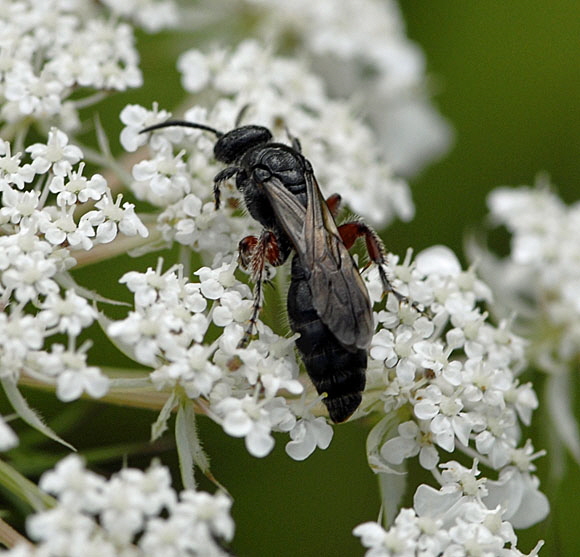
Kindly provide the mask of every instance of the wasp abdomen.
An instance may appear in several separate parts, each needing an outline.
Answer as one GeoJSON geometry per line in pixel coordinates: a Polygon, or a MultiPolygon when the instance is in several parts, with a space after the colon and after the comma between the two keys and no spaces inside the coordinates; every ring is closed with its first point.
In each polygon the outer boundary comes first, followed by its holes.
{"type": "Polygon", "coordinates": [[[327,326],[323,323],[313,305],[312,294],[305,272],[296,255],[292,262],[292,274],[288,297],[288,314],[292,331],[300,333],[300,338],[296,340],[296,344],[308,373],[319,394],[328,393],[323,401],[327,408],[331,419],[336,423],[345,421],[360,405],[365,385],[365,372],[367,365],[367,353],[365,349],[348,348],[341,344],[327,326]]]}

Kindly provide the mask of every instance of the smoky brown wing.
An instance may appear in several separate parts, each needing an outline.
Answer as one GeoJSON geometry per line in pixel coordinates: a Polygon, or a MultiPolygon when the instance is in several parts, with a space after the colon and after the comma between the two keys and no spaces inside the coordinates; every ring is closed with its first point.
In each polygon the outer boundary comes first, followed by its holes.
{"type": "Polygon", "coordinates": [[[307,243],[308,259],[313,265],[312,275],[309,282],[312,292],[314,305],[321,319],[343,345],[359,348],[367,348],[371,341],[374,329],[373,319],[368,291],[352,258],[341,238],[333,217],[324,199],[313,174],[307,172],[306,177],[308,203],[304,228],[304,236],[311,239],[307,243]]]}
{"type": "Polygon", "coordinates": [[[289,237],[298,253],[298,246],[302,246],[305,244],[304,233],[304,224],[306,213],[306,209],[298,200],[283,184],[278,178],[271,178],[262,184],[279,223],[289,237]]]}
{"type": "Polygon", "coordinates": [[[309,171],[306,175],[307,191],[307,208],[303,207],[294,195],[287,190],[279,180],[273,179],[264,184],[269,199],[278,220],[292,241],[304,269],[310,272],[308,281],[312,294],[313,304],[321,320],[344,346],[354,349],[359,348],[367,348],[370,343],[374,328],[371,308],[367,289],[351,256],[341,239],[337,227],[313,175],[309,171]]]}

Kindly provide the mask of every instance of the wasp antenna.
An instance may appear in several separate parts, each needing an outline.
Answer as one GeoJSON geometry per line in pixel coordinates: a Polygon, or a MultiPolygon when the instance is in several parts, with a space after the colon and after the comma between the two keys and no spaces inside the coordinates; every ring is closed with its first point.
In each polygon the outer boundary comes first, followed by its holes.
{"type": "Polygon", "coordinates": [[[144,133],[167,127],[175,126],[188,127],[208,131],[214,134],[219,138],[223,136],[224,134],[216,129],[206,125],[197,123],[180,120],[170,120],[165,122],[159,123],[145,128],[138,133],[144,133]]]}
{"type": "Polygon", "coordinates": [[[235,124],[235,128],[239,127],[242,120],[250,106],[250,103],[246,103],[246,104],[242,106],[236,117],[235,124]]]}
{"type": "Polygon", "coordinates": [[[288,127],[284,126],[285,127],[285,131],[289,140],[291,141],[291,144],[294,149],[299,152],[302,152],[301,144],[298,138],[292,134],[288,127]]]}

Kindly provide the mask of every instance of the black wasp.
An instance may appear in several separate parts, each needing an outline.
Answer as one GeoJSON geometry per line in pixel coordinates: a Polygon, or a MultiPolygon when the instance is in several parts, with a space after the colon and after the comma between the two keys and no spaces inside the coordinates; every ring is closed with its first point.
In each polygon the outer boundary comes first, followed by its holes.
{"type": "Polygon", "coordinates": [[[316,181],[311,164],[302,154],[298,140],[293,137],[291,146],[273,141],[273,135],[267,127],[246,124],[224,133],[206,125],[184,121],[168,121],[145,128],[143,132],[174,126],[192,127],[213,133],[217,138],[214,148],[214,157],[227,166],[214,177],[214,192],[216,208],[220,205],[220,184],[234,176],[237,189],[242,193],[247,210],[264,228],[259,236],[247,236],[240,241],[239,248],[241,265],[250,270],[255,284],[255,296],[253,313],[241,347],[249,342],[260,310],[266,265],[277,266],[283,264],[294,250],[287,306],[291,329],[301,334],[296,343],[307,371],[319,394],[327,394],[323,400],[333,421],[338,423],[347,420],[361,403],[367,364],[367,352],[374,330],[373,316],[368,292],[353,259],[348,250],[360,236],[364,236],[369,257],[378,267],[385,289],[393,291],[384,270],[385,258],[383,245],[376,233],[360,220],[337,226],[334,219],[340,204],[340,196],[334,195],[325,201],[316,181]]]}

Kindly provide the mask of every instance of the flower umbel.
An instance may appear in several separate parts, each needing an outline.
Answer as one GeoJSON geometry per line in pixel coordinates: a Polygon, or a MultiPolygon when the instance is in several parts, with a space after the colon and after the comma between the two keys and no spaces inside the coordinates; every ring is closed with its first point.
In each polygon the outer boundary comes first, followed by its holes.
{"type": "MultiPolygon", "coordinates": [[[[552,426],[557,434],[554,438],[558,450],[567,449],[580,463],[580,432],[573,414],[573,390],[570,385],[571,375],[576,373],[580,350],[580,268],[578,264],[580,253],[577,240],[580,229],[580,204],[566,206],[550,188],[545,177],[540,176],[535,187],[499,188],[493,191],[488,200],[492,224],[506,228],[511,235],[511,250],[507,257],[501,259],[473,244],[472,256],[481,260],[482,271],[497,293],[497,301],[491,309],[499,315],[515,314],[514,328],[530,339],[525,353],[533,367],[548,374],[543,395],[549,410],[552,426]],[[495,278],[502,276],[502,280],[499,284],[495,278]]],[[[523,401],[527,395],[521,392],[523,401]]]]}
{"type": "MultiPolygon", "coordinates": [[[[0,482],[14,497],[36,505],[25,528],[31,542],[17,544],[0,528],[0,542],[16,545],[6,555],[201,556],[222,556],[234,534],[230,499],[213,476],[200,433],[210,420],[255,458],[266,458],[281,440],[291,458],[299,462],[330,446],[335,430],[324,407],[332,388],[317,393],[298,359],[283,307],[296,276],[283,262],[296,256],[304,271],[305,298],[321,303],[337,282],[312,279],[318,258],[305,265],[303,253],[321,239],[340,252],[335,271],[353,282],[364,307],[364,332],[353,344],[340,340],[336,326],[317,305],[313,322],[328,329],[323,336],[340,344],[338,353],[360,355],[359,378],[366,371],[366,388],[352,420],[372,427],[367,442],[368,463],[381,482],[385,526],[370,522],[355,528],[370,555],[520,555],[513,527],[527,527],[543,519],[550,508],[535,474],[535,459],[544,454],[521,436],[539,402],[531,385],[520,377],[529,359],[555,373],[574,362],[574,319],[577,285],[555,253],[561,246],[576,261],[575,248],[554,230],[566,222],[564,235],[575,236],[573,217],[550,201],[542,229],[525,217],[529,201],[498,193],[493,210],[520,238],[514,251],[547,315],[532,307],[532,320],[558,331],[560,344],[535,343],[510,312],[494,322],[485,310],[498,298],[478,274],[485,261],[464,271],[449,249],[437,246],[401,260],[385,252],[374,233],[365,227],[369,266],[347,253],[353,242],[339,215],[334,228],[335,192],[349,209],[379,227],[413,218],[414,208],[405,179],[448,145],[449,131],[428,102],[423,53],[407,39],[396,4],[383,0],[296,2],[291,6],[268,0],[195,2],[191,18],[171,0],[0,0],[0,308],[0,382],[14,413],[0,415],[0,450],[11,451],[0,468],[0,482]],[[70,448],[29,405],[21,386],[48,390],[71,410],[50,423],[76,423],[82,397],[119,405],[117,417],[125,429],[123,404],[160,411],[150,430],[154,442],[175,422],[175,446],[167,434],[163,441],[180,466],[182,492],[175,491],[167,469],[155,461],[145,472],[128,465],[108,479],[88,471],[81,457],[65,457],[34,486],[16,470],[33,449],[27,436],[17,437],[18,419],[70,448]],[[109,103],[98,103],[114,93],[144,85],[137,46],[148,42],[146,34],[178,24],[192,34],[194,47],[182,53],[176,63],[186,97],[182,109],[162,105],[151,92],[151,110],[132,103],[121,110],[120,148],[110,129],[118,115],[109,103]],[[268,127],[277,150],[299,164],[263,162],[247,169],[239,157],[220,154],[215,141],[249,123],[268,127]],[[291,224],[282,222],[284,207],[252,200],[245,189],[264,188],[263,176],[276,165],[283,170],[279,194],[291,210],[291,224]],[[414,457],[433,477],[432,485],[412,485],[413,477],[404,475],[407,462],[414,457]],[[250,257],[245,248],[255,240],[260,249],[273,247],[264,238],[275,231],[279,254],[250,257]],[[550,290],[534,254],[551,260],[559,286],[550,290]],[[292,188],[306,182],[311,162],[322,196],[292,188]],[[197,490],[197,468],[221,489],[214,495],[197,490]],[[399,509],[403,481],[415,495],[412,509],[399,509]],[[314,231],[301,223],[312,215],[317,208],[325,215],[314,231]],[[202,127],[155,127],[175,117],[202,127]],[[510,221],[515,206],[523,219],[510,221]],[[346,262],[351,274],[339,272],[346,262]]],[[[112,447],[92,446],[93,423],[85,419],[78,449],[93,449],[91,458],[134,460],[134,439],[112,447]]],[[[336,364],[337,352],[317,347],[311,351],[336,364]]],[[[299,342],[318,340],[305,329],[299,342]]]]}
{"type": "Polygon", "coordinates": [[[124,468],[108,480],[89,471],[78,456],[72,455],[60,461],[54,470],[45,473],[40,480],[40,487],[56,497],[56,503],[52,508],[30,515],[26,529],[36,545],[22,545],[1,553],[6,556],[77,555],[81,547],[83,554],[115,555],[130,554],[139,557],[158,555],[160,551],[174,555],[204,555],[215,557],[229,555],[222,545],[233,540],[234,524],[230,516],[231,499],[223,493],[211,494],[189,490],[178,493],[172,489],[169,471],[158,463],[153,463],[145,472],[134,468],[124,468]]]}

